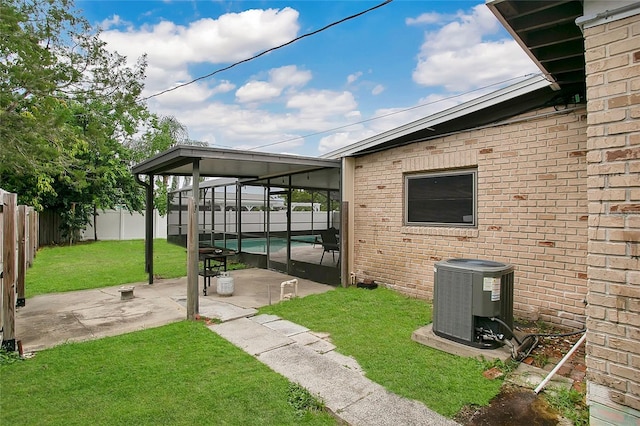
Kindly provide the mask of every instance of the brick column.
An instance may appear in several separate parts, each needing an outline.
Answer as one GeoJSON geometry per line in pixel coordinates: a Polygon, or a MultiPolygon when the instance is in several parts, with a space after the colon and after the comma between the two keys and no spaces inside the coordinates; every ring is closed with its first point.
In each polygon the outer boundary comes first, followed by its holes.
{"type": "Polygon", "coordinates": [[[584,29],[588,118],[588,190],[589,212],[588,276],[589,286],[587,316],[587,340],[588,396],[593,424],[638,424],[640,420],[640,85],[640,14],[584,29]]]}

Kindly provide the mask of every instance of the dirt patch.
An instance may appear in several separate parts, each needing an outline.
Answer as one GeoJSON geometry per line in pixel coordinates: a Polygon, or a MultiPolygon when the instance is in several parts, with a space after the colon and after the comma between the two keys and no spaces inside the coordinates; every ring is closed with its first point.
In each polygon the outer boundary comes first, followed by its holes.
{"type": "MultiPolygon", "coordinates": [[[[499,394],[485,407],[465,407],[454,419],[465,426],[496,426],[525,424],[531,426],[549,426],[561,424],[566,424],[566,419],[562,418],[558,412],[550,407],[542,395],[537,395],[530,389],[520,387],[510,384],[504,384],[499,394]]],[[[550,372],[578,341],[583,334],[553,337],[549,336],[537,336],[537,342],[530,350],[522,362],[550,372]]],[[[558,371],[557,375],[563,376],[572,380],[574,389],[584,394],[585,390],[585,348],[582,344],[558,371]]],[[[529,334],[563,334],[571,331],[539,323],[521,323],[516,326],[518,336],[529,334]]]]}
{"type": "Polygon", "coordinates": [[[512,425],[545,426],[555,426],[559,424],[559,414],[548,405],[545,400],[530,390],[513,386],[504,385],[498,397],[494,398],[489,406],[483,407],[466,407],[455,417],[456,421],[467,426],[489,426],[512,425]]]}

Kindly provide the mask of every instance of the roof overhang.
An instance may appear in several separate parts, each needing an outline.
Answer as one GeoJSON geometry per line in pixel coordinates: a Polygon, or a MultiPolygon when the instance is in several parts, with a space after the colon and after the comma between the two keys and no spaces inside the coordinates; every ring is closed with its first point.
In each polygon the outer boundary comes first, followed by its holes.
{"type": "Polygon", "coordinates": [[[487,0],[486,4],[514,39],[541,70],[542,75],[516,84],[386,132],[325,154],[323,158],[334,158],[363,155],[414,142],[433,139],[457,132],[485,126],[540,107],[583,103],[586,97],[585,78],[584,38],[579,24],[584,14],[583,4],[591,0],[487,0]]]}
{"type": "Polygon", "coordinates": [[[330,159],[223,149],[195,146],[178,145],[136,165],[132,169],[132,173],[136,175],[159,175],[192,176],[195,164],[198,164],[199,175],[203,177],[226,177],[237,178],[244,182],[254,181],[259,184],[289,181],[289,176],[301,186],[325,188],[339,188],[339,179],[340,161],[330,159]]]}
{"type": "Polygon", "coordinates": [[[488,124],[527,111],[533,106],[539,106],[548,102],[554,96],[550,88],[550,82],[542,76],[538,75],[512,85],[423,118],[325,154],[323,158],[337,158],[349,156],[362,155],[409,143],[437,138],[458,131],[488,124]]]}
{"type": "Polygon", "coordinates": [[[583,17],[583,0],[488,0],[486,4],[493,13],[515,40],[553,84],[554,90],[565,89],[578,93],[584,94],[585,76],[584,41],[581,29],[576,23],[576,19],[583,17]]]}

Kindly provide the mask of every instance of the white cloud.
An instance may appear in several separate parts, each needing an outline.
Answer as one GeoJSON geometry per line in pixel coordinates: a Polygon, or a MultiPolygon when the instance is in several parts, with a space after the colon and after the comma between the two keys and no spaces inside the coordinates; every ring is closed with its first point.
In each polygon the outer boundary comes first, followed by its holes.
{"type": "Polygon", "coordinates": [[[296,94],[289,99],[286,107],[300,110],[301,116],[318,116],[347,115],[357,108],[357,104],[352,93],[347,91],[339,92],[327,90],[322,90],[318,91],[310,91],[303,93],[296,94]]]}
{"type": "Polygon", "coordinates": [[[304,70],[298,70],[297,66],[293,65],[288,65],[270,70],[269,76],[272,83],[282,87],[302,87],[312,79],[312,72],[304,70]]]}
{"type": "MultiPolygon", "coordinates": [[[[198,63],[228,63],[247,58],[267,49],[284,43],[296,37],[299,28],[297,11],[287,7],[282,9],[254,10],[226,14],[214,19],[208,18],[181,25],[166,20],[154,25],[145,25],[139,28],[113,28],[117,24],[121,26],[125,23],[116,16],[103,22],[104,26],[112,29],[102,32],[101,37],[107,44],[107,49],[124,54],[132,64],[143,54],[147,54],[147,64],[144,97],[193,80],[189,66],[198,63]]],[[[220,141],[227,146],[240,147],[250,141],[253,145],[269,142],[281,135],[292,135],[294,131],[303,131],[310,126],[302,123],[298,115],[278,115],[254,108],[248,109],[238,105],[223,103],[214,99],[215,95],[233,91],[237,86],[229,80],[214,81],[208,78],[148,100],[150,109],[157,114],[174,116],[187,127],[192,138],[213,143],[220,141]]],[[[295,66],[286,66],[270,70],[268,81],[251,81],[238,89],[238,98],[245,102],[255,102],[279,96],[286,90],[293,92],[306,84],[312,78],[311,71],[300,70],[295,66]]],[[[320,118],[310,124],[315,130],[324,121],[320,118]]]]}
{"type": "Polygon", "coordinates": [[[420,15],[416,18],[406,18],[405,22],[407,26],[408,25],[413,25],[432,24],[440,22],[446,18],[441,14],[437,13],[433,13],[424,13],[420,15]]]}
{"type": "Polygon", "coordinates": [[[236,99],[242,103],[252,103],[269,101],[279,97],[285,88],[296,88],[304,86],[312,77],[311,72],[298,70],[296,66],[291,65],[272,69],[269,72],[269,81],[251,80],[236,91],[236,99]]]}
{"type": "Polygon", "coordinates": [[[383,85],[379,84],[372,89],[372,95],[378,95],[382,93],[385,89],[383,85]]]}
{"type": "Polygon", "coordinates": [[[264,81],[251,81],[241,87],[236,92],[236,99],[242,103],[251,103],[268,101],[268,100],[276,98],[281,94],[283,88],[264,81]]]}
{"type": "Polygon", "coordinates": [[[318,149],[320,153],[327,153],[365,138],[361,132],[356,136],[351,132],[337,132],[325,137],[320,140],[318,149]]]}
{"type": "Polygon", "coordinates": [[[113,30],[103,32],[102,37],[108,44],[108,48],[116,51],[130,58],[136,58],[147,52],[149,63],[165,68],[178,68],[190,63],[213,63],[232,62],[248,58],[259,52],[289,41],[295,37],[299,29],[297,20],[299,15],[296,10],[287,7],[280,10],[274,9],[260,10],[256,9],[222,15],[218,19],[206,18],[195,21],[186,26],[178,25],[166,20],[151,26],[147,25],[137,29],[130,28],[125,31],[113,30]]]}
{"type": "Polygon", "coordinates": [[[353,83],[360,78],[363,74],[362,72],[358,71],[358,72],[348,75],[347,80],[347,84],[351,84],[353,83]]]}
{"type": "Polygon", "coordinates": [[[536,67],[515,41],[508,39],[493,41],[483,40],[488,36],[495,34],[500,30],[500,24],[484,4],[475,6],[471,14],[459,14],[457,19],[434,32],[427,32],[413,74],[414,81],[423,86],[443,86],[450,91],[463,91],[491,84],[536,71],[536,67]]]}
{"type": "Polygon", "coordinates": [[[103,30],[108,30],[111,28],[121,26],[130,26],[131,24],[130,22],[120,19],[122,18],[118,15],[114,14],[112,17],[105,19],[98,24],[98,27],[103,30]]]}
{"type": "Polygon", "coordinates": [[[227,80],[222,80],[211,90],[212,94],[222,93],[226,93],[231,91],[235,89],[236,85],[227,80]]]}

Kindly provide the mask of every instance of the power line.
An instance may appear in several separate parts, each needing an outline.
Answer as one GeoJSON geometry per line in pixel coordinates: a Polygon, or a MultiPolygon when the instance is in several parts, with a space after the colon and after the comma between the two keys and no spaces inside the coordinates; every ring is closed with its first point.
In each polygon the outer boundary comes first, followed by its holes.
{"type": "Polygon", "coordinates": [[[212,76],[235,67],[243,63],[251,61],[266,54],[294,43],[304,38],[309,37],[324,31],[332,27],[353,19],[386,5],[394,0],[385,0],[385,1],[375,6],[355,14],[336,21],[312,32],[306,33],[278,46],[271,48],[251,57],[234,63],[230,65],[216,70],[208,74],[196,78],[188,82],[180,84],[174,87],[164,90],[141,99],[141,101],[145,101],[151,98],[176,90],[212,76]]]}
{"type": "Polygon", "coordinates": [[[433,104],[444,101],[467,95],[471,93],[484,90],[497,85],[501,85],[511,81],[543,74],[537,73],[539,74],[528,74],[521,76],[515,77],[464,92],[446,97],[433,101],[417,105],[378,116],[344,125],[321,131],[295,137],[246,149],[249,151],[272,146],[293,141],[299,139],[303,139],[308,137],[320,135],[356,125],[373,121],[394,115],[399,114],[433,104]]]}

